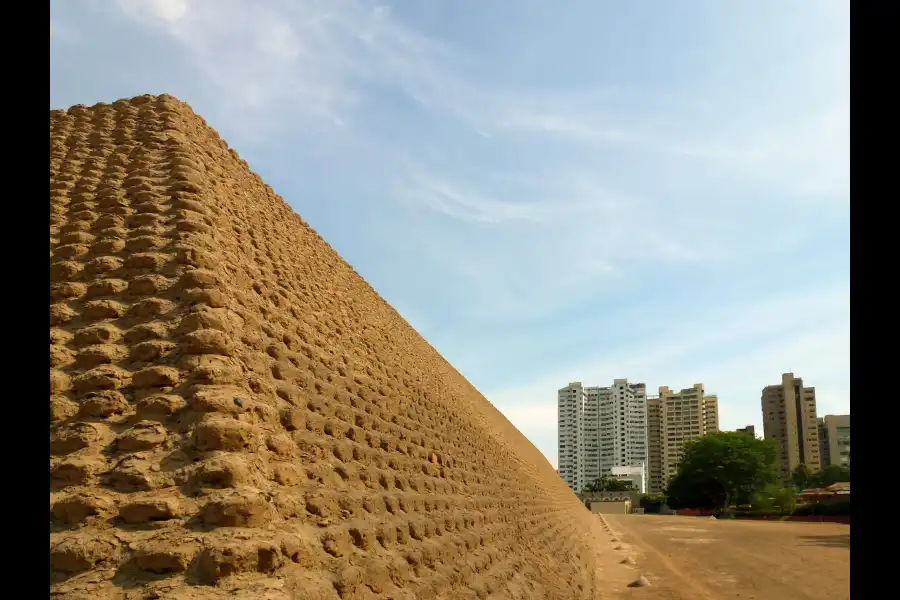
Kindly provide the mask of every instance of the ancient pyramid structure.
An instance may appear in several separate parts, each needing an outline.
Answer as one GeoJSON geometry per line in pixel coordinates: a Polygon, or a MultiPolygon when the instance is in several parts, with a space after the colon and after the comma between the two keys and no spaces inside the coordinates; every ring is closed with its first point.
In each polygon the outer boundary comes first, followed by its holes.
{"type": "Polygon", "coordinates": [[[185,104],[165,94],[50,112],[50,419],[51,595],[62,598],[243,598],[247,599],[594,598],[604,585],[597,545],[605,545],[598,522],[571,494],[536,448],[430,346],[185,104]]]}

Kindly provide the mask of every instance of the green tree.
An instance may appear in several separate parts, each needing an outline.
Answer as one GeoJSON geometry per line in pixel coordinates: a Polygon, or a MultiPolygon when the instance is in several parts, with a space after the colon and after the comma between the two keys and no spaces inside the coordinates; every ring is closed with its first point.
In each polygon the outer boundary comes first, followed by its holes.
{"type": "Polygon", "coordinates": [[[621,480],[614,478],[607,478],[605,481],[605,489],[601,491],[619,492],[632,491],[635,489],[631,481],[621,480]]]}
{"type": "Polygon", "coordinates": [[[690,508],[697,508],[710,509],[724,506],[725,495],[721,487],[708,477],[701,473],[690,470],[685,470],[677,473],[670,481],[665,491],[668,506],[673,509],[690,508]]]}
{"type": "Polygon", "coordinates": [[[775,507],[785,514],[792,514],[796,508],[797,498],[797,493],[795,489],[789,487],[787,488],[782,488],[775,494],[774,501],[775,507]]]}
{"type": "Polygon", "coordinates": [[[816,472],[811,472],[805,464],[799,464],[792,474],[792,478],[795,488],[800,491],[812,488],[822,488],[840,482],[850,482],[850,468],[845,466],[834,464],[828,466],[824,469],[816,472]]]}
{"type": "Polygon", "coordinates": [[[585,491],[590,493],[601,492],[616,492],[633,491],[635,486],[629,481],[625,481],[603,475],[599,479],[585,486],[585,491]]]}
{"type": "Polygon", "coordinates": [[[797,492],[793,487],[783,488],[774,484],[770,484],[752,494],[750,503],[753,509],[757,511],[765,511],[776,510],[788,514],[792,513],[796,507],[797,492]]]}
{"type": "Polygon", "coordinates": [[[778,494],[780,493],[782,488],[775,484],[769,484],[763,488],[752,493],[748,502],[754,510],[759,510],[764,511],[773,509],[776,506],[778,494]]]}
{"type": "Polygon", "coordinates": [[[666,499],[664,495],[655,495],[643,494],[640,499],[640,507],[644,509],[646,513],[659,513],[662,506],[666,503],[666,499]]]}
{"type": "Polygon", "coordinates": [[[826,487],[835,483],[842,482],[850,482],[850,468],[836,464],[831,464],[824,469],[813,474],[810,479],[810,487],[826,487]]]}
{"type": "Polygon", "coordinates": [[[600,479],[590,483],[585,486],[584,491],[588,493],[594,493],[602,491],[600,485],[600,479]]]}
{"type": "Polygon", "coordinates": [[[813,474],[807,465],[801,462],[794,470],[791,475],[793,484],[797,489],[801,490],[809,488],[813,474]]]}
{"type": "Polygon", "coordinates": [[[714,432],[685,444],[681,463],[676,474],[669,483],[667,490],[670,505],[674,508],[690,507],[703,508],[727,508],[734,498],[751,498],[753,493],[763,489],[777,480],[777,471],[775,465],[777,450],[772,440],[761,440],[736,432],[714,432]]]}

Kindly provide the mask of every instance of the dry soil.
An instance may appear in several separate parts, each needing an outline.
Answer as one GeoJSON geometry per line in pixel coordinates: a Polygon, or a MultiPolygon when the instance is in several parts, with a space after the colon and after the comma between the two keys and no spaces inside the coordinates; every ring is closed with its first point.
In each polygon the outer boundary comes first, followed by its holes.
{"type": "Polygon", "coordinates": [[[588,598],[619,593],[623,575],[608,543],[599,543],[601,521],[583,508],[536,449],[386,303],[185,104],[165,94],[50,112],[50,551],[52,596],[62,598],[243,598],[247,599],[588,598]]]}
{"type": "Polygon", "coordinates": [[[712,520],[708,518],[646,515],[603,515],[610,528],[603,540],[612,540],[623,561],[630,559],[635,574],[642,574],[651,585],[631,591],[631,597],[659,600],[728,600],[738,598],[742,600],[848,600],[850,596],[850,526],[841,524],[726,520],[712,520]]]}

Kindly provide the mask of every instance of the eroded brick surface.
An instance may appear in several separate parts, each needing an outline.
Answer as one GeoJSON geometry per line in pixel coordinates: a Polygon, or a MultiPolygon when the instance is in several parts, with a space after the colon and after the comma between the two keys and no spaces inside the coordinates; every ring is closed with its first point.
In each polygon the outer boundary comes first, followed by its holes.
{"type": "Polygon", "coordinates": [[[591,545],[597,525],[531,444],[391,308],[186,105],[165,94],[51,112],[50,253],[51,560],[54,597],[102,598],[592,598],[599,587],[591,545]]]}

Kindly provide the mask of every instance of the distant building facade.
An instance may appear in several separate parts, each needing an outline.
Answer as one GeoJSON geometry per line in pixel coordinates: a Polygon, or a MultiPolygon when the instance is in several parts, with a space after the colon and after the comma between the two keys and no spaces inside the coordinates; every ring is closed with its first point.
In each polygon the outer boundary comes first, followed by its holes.
{"type": "Polygon", "coordinates": [[[601,398],[599,420],[600,464],[600,474],[612,476],[612,469],[618,467],[642,467],[644,474],[644,488],[646,488],[646,464],[648,460],[648,433],[646,387],[643,383],[630,384],[626,379],[615,379],[612,386],[600,389],[601,398]]]}
{"type": "Polygon", "coordinates": [[[739,428],[735,430],[738,433],[743,433],[748,435],[751,437],[755,438],[755,425],[749,425],[743,428],[739,428]]]}
{"type": "Polygon", "coordinates": [[[817,421],[815,387],[804,387],[802,379],[791,373],[784,373],[780,384],[767,386],[762,390],[761,403],[763,416],[764,438],[776,441],[778,449],[778,465],[782,482],[788,486],[791,481],[791,475],[798,465],[805,464],[812,473],[821,469],[818,419],[817,421]]]}
{"type": "Polygon", "coordinates": [[[630,466],[615,466],[611,468],[610,476],[615,479],[625,482],[629,482],[633,488],[643,494],[647,493],[648,485],[648,479],[646,463],[641,463],[640,465],[630,466]]]}
{"type": "Polygon", "coordinates": [[[648,397],[644,383],[630,383],[625,379],[615,379],[610,387],[585,386],[580,382],[572,382],[558,391],[558,472],[569,488],[578,493],[602,476],[629,479],[643,493],[661,493],[668,481],[677,471],[685,443],[719,429],[718,396],[706,394],[702,383],[676,392],[665,386],[659,387],[659,395],[648,397]]]}
{"type": "Polygon", "coordinates": [[[573,382],[558,391],[558,441],[559,475],[576,494],[603,475],[611,475],[613,467],[633,467],[643,465],[645,475],[642,488],[646,489],[646,467],[648,456],[646,386],[641,383],[630,384],[626,379],[615,379],[611,387],[585,386],[580,382],[573,382]]]}
{"type": "Polygon", "coordinates": [[[818,428],[821,469],[833,464],[850,468],[850,415],[827,415],[818,420],[818,428]]]}
{"type": "Polygon", "coordinates": [[[666,482],[662,476],[662,454],[663,426],[661,414],[661,404],[659,396],[648,396],[647,401],[648,427],[648,461],[647,465],[648,477],[648,493],[660,493],[665,487],[666,482]]]}
{"type": "Polygon", "coordinates": [[[706,395],[703,384],[699,383],[691,387],[676,392],[665,386],[659,386],[658,405],[658,412],[655,407],[652,413],[659,422],[648,429],[659,432],[658,449],[653,449],[650,453],[654,458],[659,455],[658,464],[649,463],[651,485],[649,489],[650,493],[660,493],[677,471],[682,456],[685,443],[719,430],[718,407],[718,400],[716,395],[706,395]]]}
{"type": "Polygon", "coordinates": [[[584,440],[583,433],[584,407],[586,396],[581,382],[573,382],[558,391],[558,473],[569,488],[577,492],[584,488],[584,440]]]}

